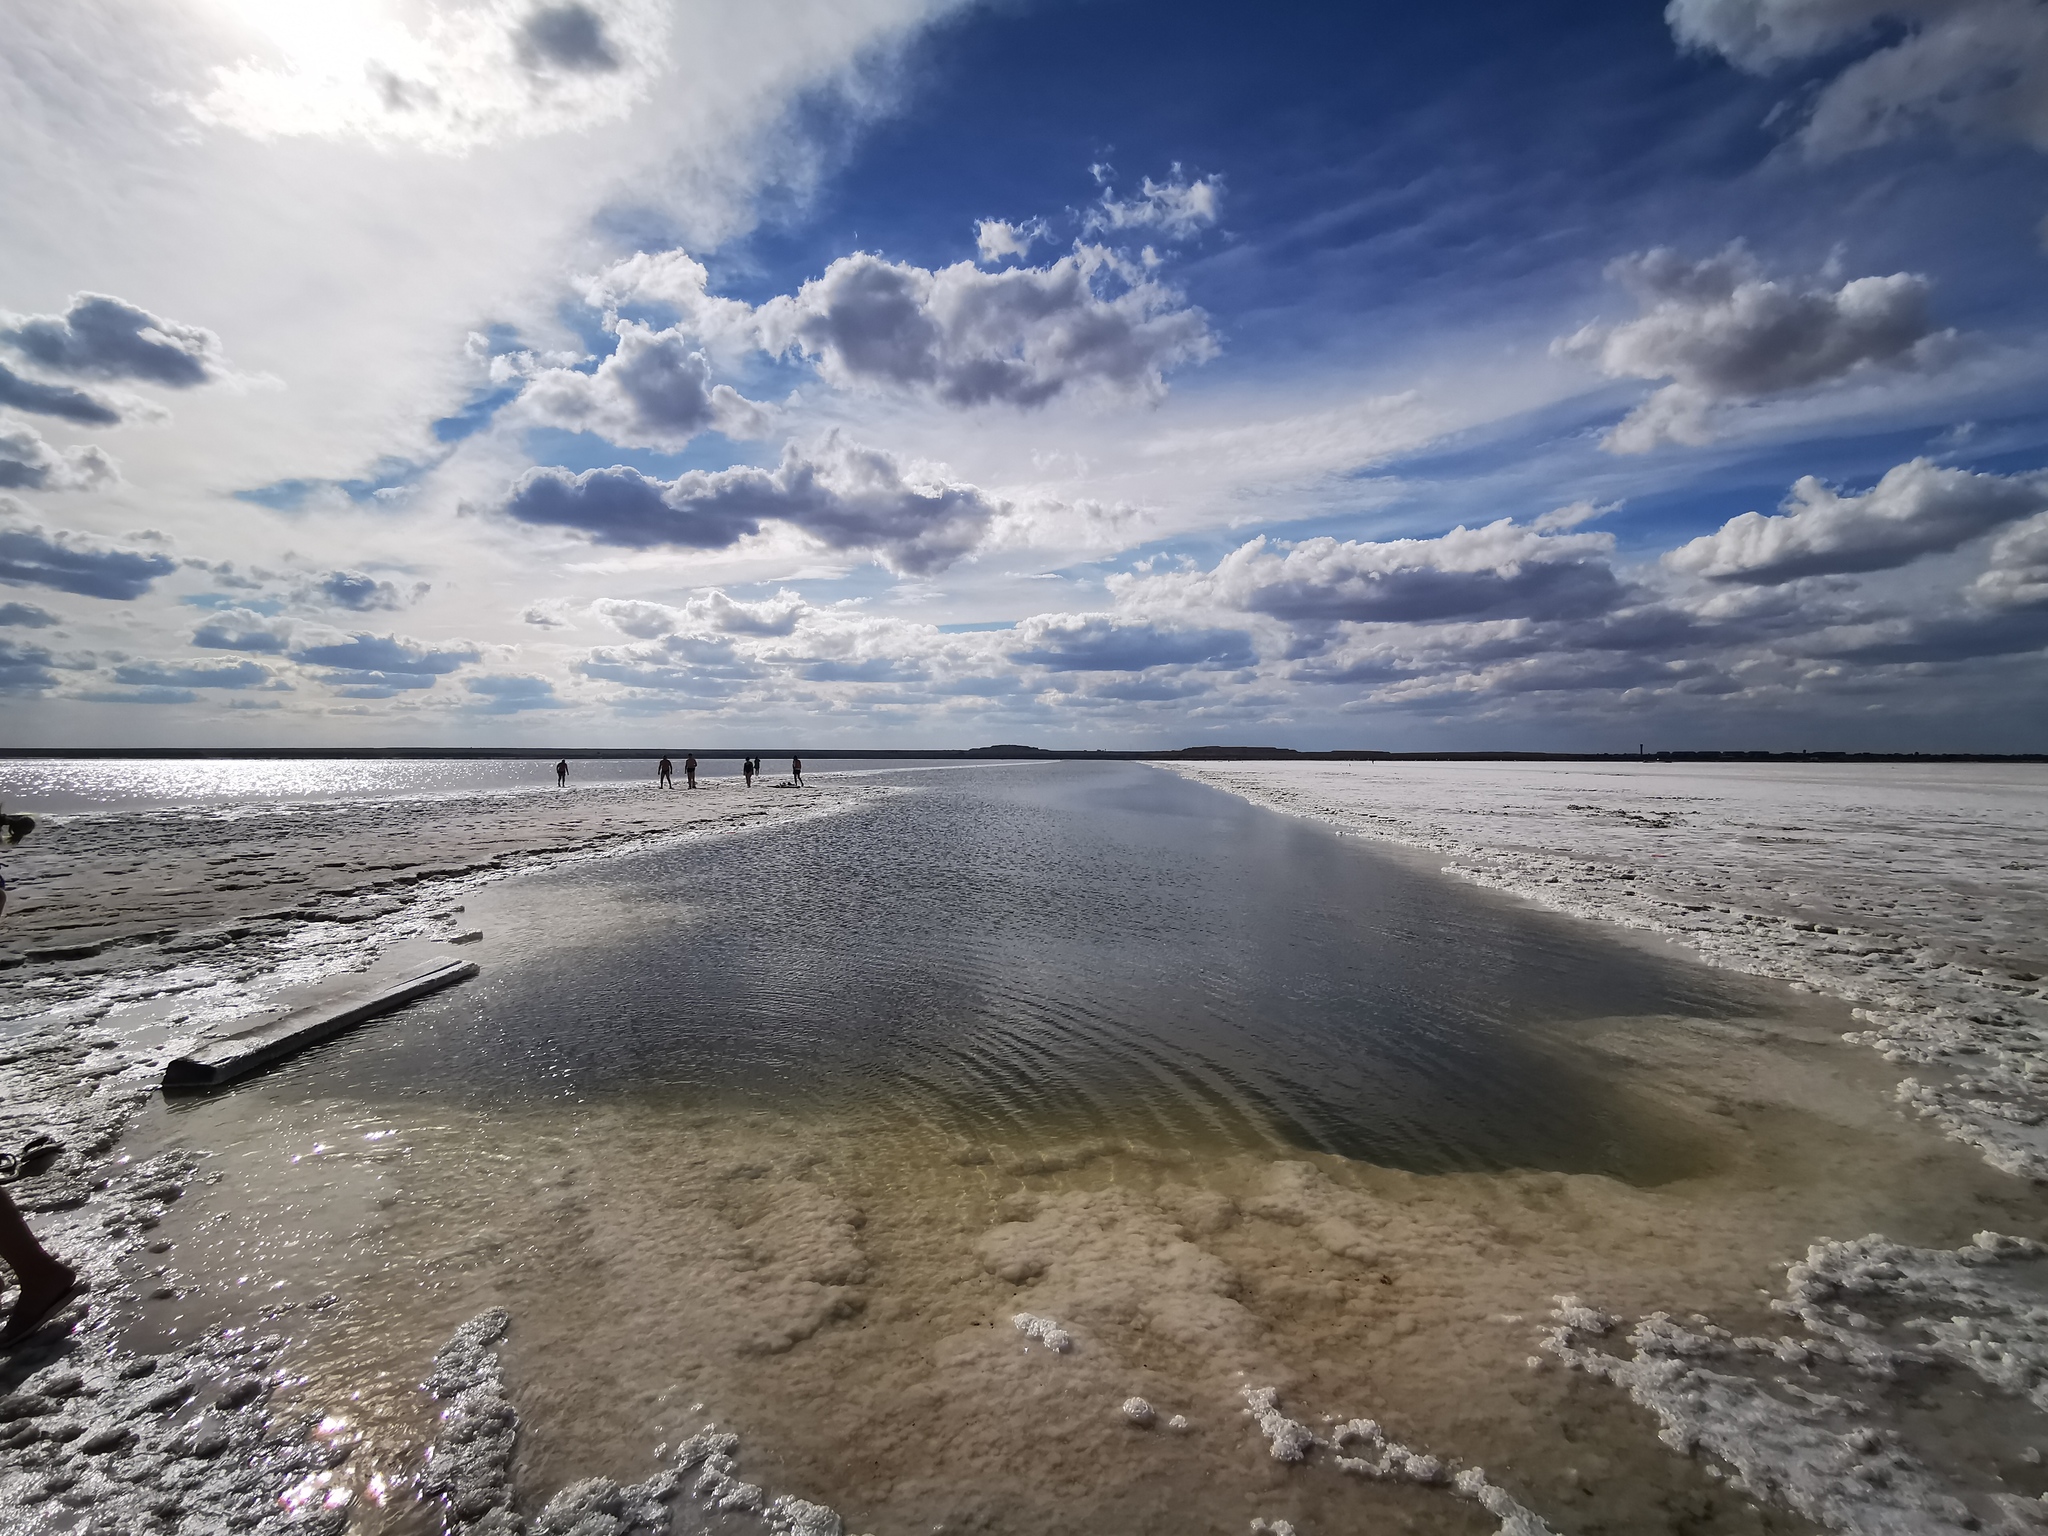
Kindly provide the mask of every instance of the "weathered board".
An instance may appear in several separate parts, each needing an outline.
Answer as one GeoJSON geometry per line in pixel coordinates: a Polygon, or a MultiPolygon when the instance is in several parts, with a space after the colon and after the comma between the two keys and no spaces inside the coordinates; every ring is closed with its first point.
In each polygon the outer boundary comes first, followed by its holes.
{"type": "Polygon", "coordinates": [[[202,1089],[224,1085],[374,1017],[396,1009],[417,998],[478,974],[481,967],[471,961],[449,960],[369,993],[353,995],[296,1010],[282,1017],[204,1044],[187,1055],[175,1058],[166,1066],[162,1086],[167,1091],[202,1089]]]}

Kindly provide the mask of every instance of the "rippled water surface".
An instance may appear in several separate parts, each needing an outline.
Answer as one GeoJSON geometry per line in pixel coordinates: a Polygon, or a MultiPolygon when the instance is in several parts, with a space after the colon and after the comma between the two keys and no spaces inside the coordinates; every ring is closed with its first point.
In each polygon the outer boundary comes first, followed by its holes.
{"type": "Polygon", "coordinates": [[[485,974],[222,1095],[160,1110],[134,1143],[206,1146],[224,1177],[167,1221],[166,1289],[135,1326],[158,1335],[282,1314],[308,1389],[351,1396],[364,1443],[350,1476],[404,1482],[433,1419],[416,1386],[447,1331],[486,1304],[513,1312],[507,1371],[526,1422],[519,1476],[532,1498],[588,1474],[646,1476],[656,1447],[714,1416],[743,1434],[748,1478],[841,1507],[857,1531],[1242,1531],[1254,1514],[1334,1528],[1480,1529],[1438,1494],[1282,1477],[1237,1413],[1239,1386],[1278,1381],[1306,1411],[1387,1412],[1411,1434],[1543,1492],[1547,1435],[1607,1441],[1620,1529],[1699,1475],[1646,1438],[1625,1404],[1590,1403],[1526,1369],[1530,1315],[1582,1283],[1669,1303],[1751,1305],[1771,1261],[1839,1211],[1853,1230],[1940,1231],[1977,1165],[1913,1142],[1824,1055],[1764,1053],[1794,1000],[1462,886],[1376,850],[1141,765],[1060,765],[884,775],[900,792],[837,817],[575,866],[486,888],[468,902],[485,974]],[[1027,1350],[1008,1319],[1028,1308],[1075,1332],[1070,1356],[1027,1350]],[[1183,1434],[1132,1431],[1116,1409],[1134,1391],[1191,1422],[1183,1434]]]}

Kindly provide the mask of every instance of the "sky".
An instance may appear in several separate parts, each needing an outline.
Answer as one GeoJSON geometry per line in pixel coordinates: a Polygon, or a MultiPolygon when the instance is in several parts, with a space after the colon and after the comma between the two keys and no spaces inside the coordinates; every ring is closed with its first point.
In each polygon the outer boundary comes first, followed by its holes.
{"type": "Polygon", "coordinates": [[[0,95],[0,710],[14,746],[1170,747],[1216,743],[1399,749],[2048,751],[2048,0],[1447,0],[1438,6],[897,0],[80,0],[10,5],[0,95]]]}

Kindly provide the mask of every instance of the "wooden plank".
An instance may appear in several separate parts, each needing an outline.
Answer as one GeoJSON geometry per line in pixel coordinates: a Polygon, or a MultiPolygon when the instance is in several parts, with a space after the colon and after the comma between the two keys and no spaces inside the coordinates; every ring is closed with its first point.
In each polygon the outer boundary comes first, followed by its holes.
{"type": "Polygon", "coordinates": [[[205,1044],[167,1064],[162,1085],[166,1091],[204,1089],[227,1084],[363,1022],[401,1007],[413,1000],[480,973],[476,962],[452,959],[370,993],[313,1005],[205,1044]]]}

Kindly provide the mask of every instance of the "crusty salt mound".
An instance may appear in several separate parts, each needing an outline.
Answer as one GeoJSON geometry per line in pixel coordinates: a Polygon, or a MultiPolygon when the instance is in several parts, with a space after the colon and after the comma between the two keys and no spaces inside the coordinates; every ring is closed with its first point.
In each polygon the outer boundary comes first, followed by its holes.
{"type": "Polygon", "coordinates": [[[1017,1313],[1011,1320],[1016,1329],[1055,1353],[1064,1353],[1072,1348],[1072,1336],[1052,1319],[1028,1313],[1017,1313]]]}
{"type": "Polygon", "coordinates": [[[1620,1387],[1660,1419],[1662,1441],[1683,1455],[1705,1452],[1752,1498],[1781,1504],[1836,1530],[1858,1533],[2037,1530],[2048,1524],[2040,1503],[1993,1487],[1955,1488],[1908,1449],[1946,1374],[1964,1370],[2011,1400],[2003,1419],[2013,1435],[2039,1438],[2048,1397],[2048,1252],[2033,1242],[1986,1232],[1960,1250],[1918,1249],[1877,1237],[1817,1244],[1787,1271],[1786,1294],[1772,1308],[1801,1324],[1801,1335],[1741,1336],[1698,1319],[1690,1329],[1657,1312],[1639,1321],[1626,1336],[1626,1358],[1595,1345],[1617,1322],[1571,1297],[1561,1297],[1542,1347],[1573,1368],[1620,1387]]]}

